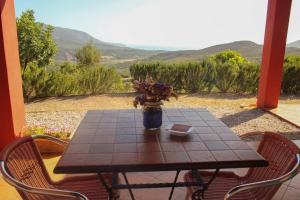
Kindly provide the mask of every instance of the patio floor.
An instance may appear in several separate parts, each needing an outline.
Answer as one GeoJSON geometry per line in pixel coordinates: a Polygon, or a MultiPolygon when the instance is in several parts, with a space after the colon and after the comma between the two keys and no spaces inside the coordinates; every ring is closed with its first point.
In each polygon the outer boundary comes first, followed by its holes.
{"type": "Polygon", "coordinates": [[[300,128],[300,104],[279,104],[279,106],[277,108],[273,109],[269,109],[268,111],[273,114],[284,120],[289,122],[293,124],[299,128],[300,128]]]}
{"type": "MultiPolygon", "coordinates": [[[[151,172],[147,173],[132,173],[128,174],[129,181],[133,183],[145,183],[173,181],[174,175],[175,177],[175,172],[151,172]]],[[[294,200],[299,199],[300,195],[300,174],[293,179],[282,185],[280,189],[277,193],[273,199],[276,200],[294,200]]],[[[165,189],[145,189],[133,190],[137,200],[161,200],[167,199],[170,191],[169,187],[165,189]]],[[[21,200],[21,199],[15,189],[6,184],[1,177],[0,182],[0,199],[11,200],[21,200]]],[[[53,157],[55,158],[44,159],[45,164],[53,180],[57,180],[61,179],[64,175],[60,175],[54,174],[52,172],[59,158],[60,157],[53,157]]],[[[185,200],[185,188],[177,188],[174,192],[173,199],[176,200],[185,200]]],[[[126,190],[121,190],[121,200],[130,200],[130,196],[126,190]]],[[[246,173],[246,169],[242,169],[238,170],[231,170],[238,174],[242,175],[246,173]]],[[[249,142],[249,145],[254,148],[257,146],[257,142],[249,142]]],[[[184,172],[183,171],[179,177],[179,181],[182,180],[184,172]]],[[[300,141],[295,141],[295,142],[300,148],[300,141]]]]}

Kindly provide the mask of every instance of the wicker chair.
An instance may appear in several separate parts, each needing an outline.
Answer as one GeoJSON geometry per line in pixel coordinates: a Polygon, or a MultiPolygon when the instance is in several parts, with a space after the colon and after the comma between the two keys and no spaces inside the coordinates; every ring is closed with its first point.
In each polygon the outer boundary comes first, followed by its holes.
{"type": "MultiPolygon", "coordinates": [[[[34,138],[42,138],[50,140],[63,145],[65,142],[49,136],[40,135],[28,136],[20,139],[7,146],[1,154],[0,169],[4,179],[6,181],[11,185],[15,187],[24,200],[53,200],[51,199],[60,200],[76,199],[85,200],[108,200],[108,194],[96,175],[90,175],[71,177],[66,178],[58,182],[52,181],[45,167],[40,154],[34,142],[34,138]]],[[[110,182],[112,178],[109,173],[105,178],[110,182]]]]}
{"type": "MultiPolygon", "coordinates": [[[[268,167],[250,168],[245,176],[241,177],[231,172],[220,172],[216,177],[204,194],[204,199],[215,200],[225,200],[229,199],[236,200],[270,200],[278,190],[281,184],[295,176],[298,172],[300,163],[300,150],[293,142],[278,134],[269,132],[264,134],[261,142],[258,148],[258,152],[270,163],[268,167]]],[[[196,198],[192,195],[200,188],[194,187],[189,187],[187,190],[186,200],[196,198]]],[[[212,176],[214,172],[204,171],[199,171],[204,182],[207,182],[212,176]]],[[[187,172],[184,177],[184,181],[196,181],[191,172],[187,172]]]]}

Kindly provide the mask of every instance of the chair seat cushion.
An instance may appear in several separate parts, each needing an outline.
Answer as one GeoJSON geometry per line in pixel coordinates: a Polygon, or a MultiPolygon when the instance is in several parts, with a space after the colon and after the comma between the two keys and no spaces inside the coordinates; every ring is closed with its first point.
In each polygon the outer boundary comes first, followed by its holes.
{"type": "MultiPolygon", "coordinates": [[[[209,185],[208,190],[206,190],[204,195],[204,199],[211,200],[224,200],[224,197],[227,192],[232,188],[240,184],[241,184],[239,177],[235,174],[231,172],[219,172],[218,174],[211,184],[209,185]]],[[[232,197],[231,199],[234,200],[240,200],[255,199],[251,192],[242,192],[232,197]]],[[[213,175],[214,173],[215,172],[201,171],[199,172],[204,182],[207,183],[213,175]]],[[[196,181],[196,179],[192,176],[192,172],[190,171],[185,174],[184,178],[185,182],[189,182],[196,181]]],[[[190,197],[192,196],[193,192],[197,191],[198,187],[188,187],[187,192],[190,197]]]]}

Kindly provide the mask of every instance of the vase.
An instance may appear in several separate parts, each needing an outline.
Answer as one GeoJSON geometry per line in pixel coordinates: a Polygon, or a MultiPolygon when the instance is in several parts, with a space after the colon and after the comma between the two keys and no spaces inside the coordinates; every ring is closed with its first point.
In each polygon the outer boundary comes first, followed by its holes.
{"type": "Polygon", "coordinates": [[[156,130],[160,128],[162,124],[162,115],[161,102],[157,102],[153,103],[145,103],[145,105],[143,107],[143,123],[144,127],[148,130],[156,130]]]}

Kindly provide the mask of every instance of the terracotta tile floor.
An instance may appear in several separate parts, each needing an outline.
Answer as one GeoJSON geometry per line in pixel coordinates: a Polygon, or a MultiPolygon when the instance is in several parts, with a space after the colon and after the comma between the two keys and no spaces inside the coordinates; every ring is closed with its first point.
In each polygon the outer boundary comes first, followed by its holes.
{"type": "MultiPolygon", "coordinates": [[[[149,183],[160,182],[173,181],[174,175],[175,177],[175,172],[150,172],[148,173],[129,173],[128,176],[130,182],[139,183],[149,183]]],[[[273,199],[276,200],[296,200],[300,199],[300,174],[295,177],[295,178],[288,182],[282,185],[280,189],[277,193],[273,199]]],[[[168,197],[170,190],[169,188],[165,189],[144,189],[134,190],[134,193],[137,200],[163,200],[168,199],[168,197]]],[[[11,187],[5,183],[1,178],[0,180],[0,199],[11,200],[20,200],[18,193],[11,187]]],[[[47,167],[53,179],[56,180],[62,179],[63,175],[58,175],[52,173],[54,167],[59,158],[58,156],[54,158],[44,160],[47,167]]],[[[173,199],[176,200],[185,200],[185,188],[177,188],[174,192],[173,199]]],[[[129,193],[125,190],[121,190],[121,200],[130,200],[129,193]]],[[[246,173],[246,169],[239,170],[234,170],[236,174],[242,175],[246,173]]],[[[184,172],[182,172],[179,177],[179,180],[182,180],[184,172]]],[[[252,141],[251,146],[254,147],[258,145],[252,141]]],[[[295,143],[300,144],[300,141],[295,141],[295,143]]]]}
{"type": "Polygon", "coordinates": [[[274,109],[270,109],[269,111],[274,114],[290,122],[299,127],[300,127],[300,105],[298,104],[279,104],[279,106],[278,107],[274,109]]]}

